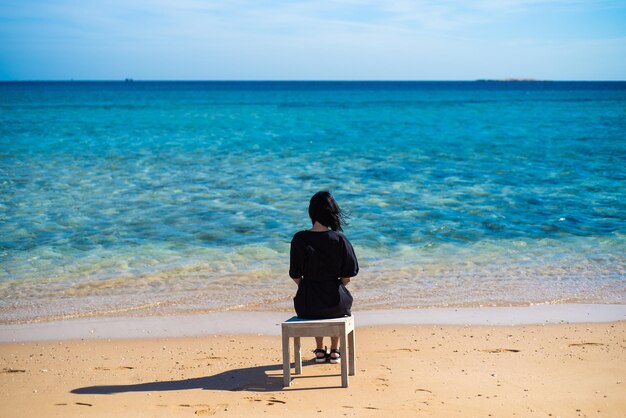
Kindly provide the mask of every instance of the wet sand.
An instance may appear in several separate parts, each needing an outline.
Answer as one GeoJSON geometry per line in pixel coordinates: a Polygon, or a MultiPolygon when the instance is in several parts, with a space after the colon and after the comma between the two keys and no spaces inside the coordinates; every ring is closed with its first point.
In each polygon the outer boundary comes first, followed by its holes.
{"type": "MultiPolygon", "coordinates": [[[[274,312],[224,311],[218,312],[163,316],[104,316],[29,323],[0,323],[0,342],[45,341],[103,338],[187,337],[196,336],[233,334],[280,335],[280,323],[294,314],[290,312],[274,312]]],[[[408,309],[361,310],[355,312],[355,322],[357,327],[375,325],[517,325],[563,323],[586,323],[626,321],[626,305],[614,304],[541,304],[539,305],[512,307],[460,307],[408,309]]]]}
{"type": "MultiPolygon", "coordinates": [[[[280,338],[275,335],[223,335],[168,338],[98,339],[28,342],[7,342],[0,344],[0,417],[72,417],[77,416],[112,417],[274,416],[278,417],[361,416],[534,416],[571,417],[582,416],[625,416],[626,409],[626,320],[617,322],[502,326],[498,325],[396,325],[357,326],[357,375],[350,378],[350,388],[341,389],[339,365],[305,363],[302,376],[295,376],[291,388],[282,388],[280,338]]],[[[313,340],[303,340],[304,358],[312,359],[313,340]]]]}

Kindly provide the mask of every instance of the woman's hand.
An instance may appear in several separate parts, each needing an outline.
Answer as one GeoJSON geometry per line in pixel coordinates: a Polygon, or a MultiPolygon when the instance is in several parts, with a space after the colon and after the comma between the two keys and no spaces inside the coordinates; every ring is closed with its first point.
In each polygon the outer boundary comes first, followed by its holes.
{"type": "Polygon", "coordinates": [[[296,284],[297,285],[299,285],[301,281],[301,279],[299,278],[292,278],[293,280],[296,284]]]}
{"type": "Polygon", "coordinates": [[[344,277],[340,279],[342,280],[341,281],[343,285],[347,285],[350,281],[350,277],[344,277]]]}

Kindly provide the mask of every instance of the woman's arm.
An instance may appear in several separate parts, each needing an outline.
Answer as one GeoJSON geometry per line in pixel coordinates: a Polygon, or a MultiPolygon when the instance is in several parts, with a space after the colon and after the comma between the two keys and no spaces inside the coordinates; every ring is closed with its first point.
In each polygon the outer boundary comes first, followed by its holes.
{"type": "Polygon", "coordinates": [[[350,282],[351,278],[349,277],[343,277],[342,276],[341,281],[343,285],[347,285],[350,282]]]}
{"type": "Polygon", "coordinates": [[[294,281],[298,286],[302,279],[304,272],[305,253],[304,253],[302,245],[298,242],[297,237],[298,234],[295,234],[291,242],[289,275],[294,281]]]}

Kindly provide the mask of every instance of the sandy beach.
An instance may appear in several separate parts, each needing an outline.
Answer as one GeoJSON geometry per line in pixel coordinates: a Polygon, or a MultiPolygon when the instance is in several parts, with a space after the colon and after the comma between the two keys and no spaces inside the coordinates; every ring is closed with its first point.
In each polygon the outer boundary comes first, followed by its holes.
{"type": "Polygon", "coordinates": [[[301,376],[295,376],[291,388],[282,388],[280,339],[277,335],[223,334],[168,338],[103,338],[29,342],[4,342],[0,344],[0,417],[62,417],[85,416],[95,417],[274,416],[414,416],[599,416],[616,417],[626,415],[626,320],[594,323],[555,323],[528,325],[357,325],[357,376],[351,377],[349,389],[340,389],[340,368],[336,365],[311,363],[313,339],[305,339],[302,346],[306,361],[301,376]]]}

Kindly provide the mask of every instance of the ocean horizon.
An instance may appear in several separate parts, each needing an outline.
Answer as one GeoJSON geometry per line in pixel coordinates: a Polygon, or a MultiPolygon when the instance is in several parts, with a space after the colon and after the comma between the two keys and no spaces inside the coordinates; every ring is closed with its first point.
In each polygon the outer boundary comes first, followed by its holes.
{"type": "Polygon", "coordinates": [[[490,80],[457,81],[1,81],[0,86],[0,323],[11,323],[106,314],[167,314],[237,310],[290,310],[295,287],[287,275],[290,237],[310,225],[307,213],[308,200],[315,191],[329,189],[351,218],[344,232],[354,245],[362,270],[350,285],[359,309],[465,306],[518,306],[549,303],[626,304],[626,82],[490,80]]]}
{"type": "Polygon", "coordinates": [[[544,79],[522,78],[511,77],[509,78],[488,78],[466,79],[348,79],[140,79],[133,78],[105,79],[76,79],[72,78],[64,79],[6,79],[0,80],[0,83],[89,83],[119,83],[123,82],[156,83],[462,83],[485,82],[522,83],[626,83],[626,80],[616,79],[544,79]]]}

